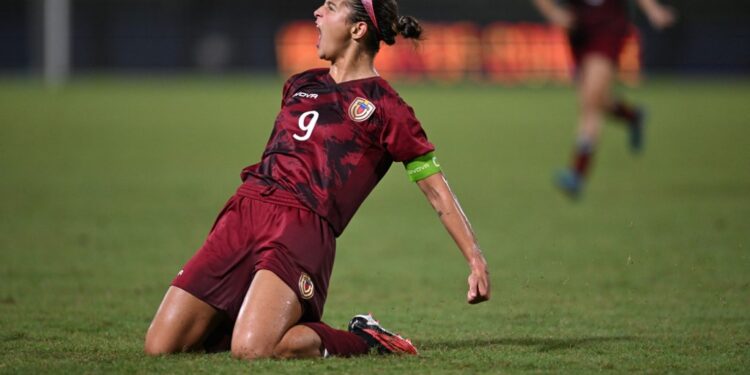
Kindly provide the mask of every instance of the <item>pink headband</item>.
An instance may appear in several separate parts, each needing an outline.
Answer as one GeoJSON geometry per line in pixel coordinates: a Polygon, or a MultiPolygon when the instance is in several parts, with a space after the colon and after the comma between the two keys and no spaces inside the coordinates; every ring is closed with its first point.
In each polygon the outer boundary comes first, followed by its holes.
{"type": "Polygon", "coordinates": [[[380,34],[380,30],[378,24],[375,14],[373,6],[372,0],[361,0],[361,1],[365,8],[367,12],[370,19],[374,25],[378,34],[380,34]]]}

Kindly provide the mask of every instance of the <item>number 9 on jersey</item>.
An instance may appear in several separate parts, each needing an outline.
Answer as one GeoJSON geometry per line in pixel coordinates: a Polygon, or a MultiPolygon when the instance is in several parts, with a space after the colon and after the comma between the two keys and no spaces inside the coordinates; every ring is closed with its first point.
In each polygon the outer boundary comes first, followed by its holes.
{"type": "Polygon", "coordinates": [[[301,130],[306,133],[302,135],[294,134],[292,137],[298,141],[305,141],[310,138],[319,118],[319,113],[316,111],[308,111],[301,115],[298,121],[298,125],[301,130]],[[308,121],[308,117],[313,117],[308,121]]]}

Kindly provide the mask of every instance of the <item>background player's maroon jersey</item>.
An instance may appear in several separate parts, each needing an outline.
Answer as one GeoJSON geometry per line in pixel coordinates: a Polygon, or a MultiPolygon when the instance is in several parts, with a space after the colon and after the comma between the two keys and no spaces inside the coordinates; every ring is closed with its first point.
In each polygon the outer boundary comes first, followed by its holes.
{"type": "Polygon", "coordinates": [[[401,162],[408,161],[434,150],[413,111],[382,78],[376,77],[336,83],[329,74],[329,69],[313,69],[291,77],[284,85],[281,110],[276,120],[272,134],[260,162],[243,170],[242,177],[248,183],[259,183],[278,187],[293,193],[307,206],[329,222],[338,237],[363,201],[395,161],[401,162]]]}
{"type": "Polygon", "coordinates": [[[626,28],[629,22],[628,11],[628,6],[626,0],[569,0],[576,22],[576,27],[583,29],[618,29],[626,28]]]}
{"type": "Polygon", "coordinates": [[[581,64],[585,57],[594,54],[608,58],[613,64],[617,65],[626,37],[631,31],[626,0],[568,0],[575,18],[575,24],[569,33],[569,37],[572,53],[577,66],[581,64]]]}

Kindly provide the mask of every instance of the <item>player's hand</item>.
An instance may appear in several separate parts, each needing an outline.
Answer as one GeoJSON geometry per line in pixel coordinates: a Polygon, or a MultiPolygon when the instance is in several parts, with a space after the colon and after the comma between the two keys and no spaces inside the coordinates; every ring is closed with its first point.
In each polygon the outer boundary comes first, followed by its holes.
{"type": "Polygon", "coordinates": [[[468,283],[469,289],[467,293],[467,302],[470,304],[477,304],[489,300],[491,291],[490,286],[489,272],[488,272],[485,260],[482,258],[472,262],[472,271],[468,278],[468,283]]]}
{"type": "Polygon", "coordinates": [[[575,23],[575,17],[571,11],[562,7],[558,7],[555,11],[551,13],[549,19],[552,24],[560,27],[566,30],[570,30],[574,27],[575,23]]]}
{"type": "Polygon", "coordinates": [[[653,27],[659,30],[664,29],[672,25],[676,22],[677,17],[675,11],[671,8],[666,6],[658,5],[653,7],[646,13],[649,20],[653,27]]]}

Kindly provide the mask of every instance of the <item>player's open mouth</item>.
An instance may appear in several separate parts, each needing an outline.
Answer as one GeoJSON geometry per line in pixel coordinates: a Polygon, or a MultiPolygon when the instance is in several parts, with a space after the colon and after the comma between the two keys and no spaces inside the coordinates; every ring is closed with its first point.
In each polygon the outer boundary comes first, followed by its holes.
{"type": "Polygon", "coordinates": [[[322,38],[322,32],[320,27],[321,26],[316,23],[316,28],[318,32],[318,37],[316,45],[316,48],[318,48],[320,47],[320,43],[322,38]]]}

